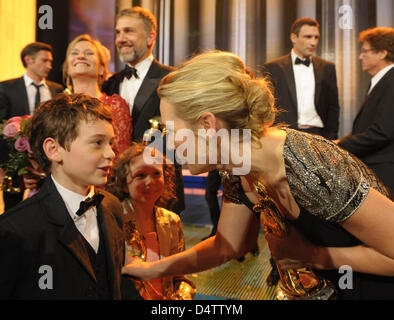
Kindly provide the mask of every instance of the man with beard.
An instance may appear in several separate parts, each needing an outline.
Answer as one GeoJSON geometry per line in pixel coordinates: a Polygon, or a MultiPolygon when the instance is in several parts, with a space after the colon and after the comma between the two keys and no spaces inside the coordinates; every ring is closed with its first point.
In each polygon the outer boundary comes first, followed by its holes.
{"type": "MultiPolygon", "coordinates": [[[[123,9],[116,17],[115,36],[115,42],[120,60],[126,64],[125,68],[121,71],[116,73],[105,82],[102,87],[102,91],[109,95],[118,94],[128,103],[132,117],[133,130],[131,140],[137,142],[142,140],[146,131],[151,127],[150,119],[160,117],[160,99],[156,91],[160,80],[166,75],[174,69],[159,63],[153,56],[152,52],[154,47],[157,34],[157,23],[155,17],[149,10],[135,6],[135,7],[123,9]]],[[[185,208],[182,171],[180,165],[175,164],[175,179],[177,199],[172,201],[167,205],[166,209],[179,213],[185,208]]]]}
{"type": "Polygon", "coordinates": [[[116,73],[103,84],[102,90],[109,95],[116,93],[126,100],[129,105],[130,110],[133,120],[133,126],[132,141],[137,141],[142,139],[145,131],[150,128],[149,119],[159,116],[160,112],[159,108],[160,100],[156,92],[157,87],[161,79],[173,69],[171,67],[160,64],[152,55],[157,33],[157,23],[155,18],[151,12],[141,7],[133,7],[122,10],[118,15],[116,19],[115,36],[115,43],[119,54],[120,60],[126,64],[125,68],[120,72],[116,73]]]}

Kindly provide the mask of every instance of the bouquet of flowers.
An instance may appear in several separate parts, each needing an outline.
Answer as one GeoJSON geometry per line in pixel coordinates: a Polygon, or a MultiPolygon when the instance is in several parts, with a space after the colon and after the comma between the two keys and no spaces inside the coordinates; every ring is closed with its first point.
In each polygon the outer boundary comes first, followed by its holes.
{"type": "Polygon", "coordinates": [[[5,120],[3,124],[0,124],[0,134],[6,142],[8,146],[8,159],[5,163],[0,163],[0,167],[4,170],[6,176],[10,177],[21,176],[29,172],[25,168],[31,165],[28,157],[31,157],[32,153],[26,133],[26,125],[31,116],[27,115],[19,117],[12,117],[7,121],[5,120]]]}

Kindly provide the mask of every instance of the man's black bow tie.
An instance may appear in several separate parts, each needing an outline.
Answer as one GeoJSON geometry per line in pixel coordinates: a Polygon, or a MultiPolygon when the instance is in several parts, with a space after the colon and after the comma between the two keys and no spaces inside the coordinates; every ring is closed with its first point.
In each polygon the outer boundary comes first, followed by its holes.
{"type": "Polygon", "coordinates": [[[127,77],[125,78],[130,79],[133,75],[136,79],[140,79],[139,78],[136,68],[132,67],[131,67],[128,65],[126,65],[124,69],[120,72],[122,76],[122,78],[127,77]]]}
{"type": "Polygon", "coordinates": [[[92,197],[90,197],[85,200],[80,202],[80,207],[76,213],[76,215],[80,216],[86,212],[90,207],[95,206],[97,207],[100,204],[104,197],[102,194],[96,194],[92,197]]]}
{"type": "Polygon", "coordinates": [[[309,67],[310,63],[311,63],[310,59],[307,59],[303,60],[297,57],[295,61],[295,64],[303,64],[308,67],[309,67]]]}

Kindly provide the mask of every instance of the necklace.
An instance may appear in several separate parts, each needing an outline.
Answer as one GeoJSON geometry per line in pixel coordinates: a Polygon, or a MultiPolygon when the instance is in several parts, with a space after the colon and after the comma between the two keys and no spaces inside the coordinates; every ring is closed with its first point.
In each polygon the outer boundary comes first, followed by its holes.
{"type": "MultiPolygon", "coordinates": [[[[322,300],[332,299],[335,293],[335,290],[329,281],[323,279],[316,275],[312,269],[305,267],[294,269],[282,270],[278,264],[276,264],[280,278],[276,292],[278,300],[297,300],[301,299],[322,300]]],[[[280,238],[284,238],[287,234],[288,226],[285,218],[279,210],[273,199],[268,195],[267,190],[263,183],[258,181],[253,184],[255,190],[259,196],[256,205],[254,205],[253,210],[260,213],[260,217],[264,230],[265,234],[270,233],[280,238]]]]}
{"type": "Polygon", "coordinates": [[[253,184],[255,191],[259,194],[258,200],[256,204],[253,208],[254,211],[262,213],[260,216],[264,231],[266,234],[271,233],[278,237],[284,237],[287,232],[287,225],[285,219],[272,198],[268,196],[265,185],[258,181],[253,184]]]}

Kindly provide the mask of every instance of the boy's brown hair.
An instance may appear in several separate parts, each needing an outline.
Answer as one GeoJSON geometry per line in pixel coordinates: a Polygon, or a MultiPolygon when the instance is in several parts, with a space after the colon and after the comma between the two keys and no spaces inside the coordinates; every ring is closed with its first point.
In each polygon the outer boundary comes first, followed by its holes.
{"type": "Polygon", "coordinates": [[[99,100],[88,95],[84,94],[68,94],[64,93],[58,95],[54,98],[42,104],[36,109],[34,114],[27,126],[27,133],[29,137],[29,142],[33,153],[33,157],[38,163],[43,171],[48,171],[51,167],[51,161],[47,158],[43,149],[43,142],[49,137],[55,139],[63,149],[68,150],[72,142],[78,137],[79,131],[79,126],[82,121],[93,121],[98,119],[105,120],[112,123],[112,109],[99,100]]]}

